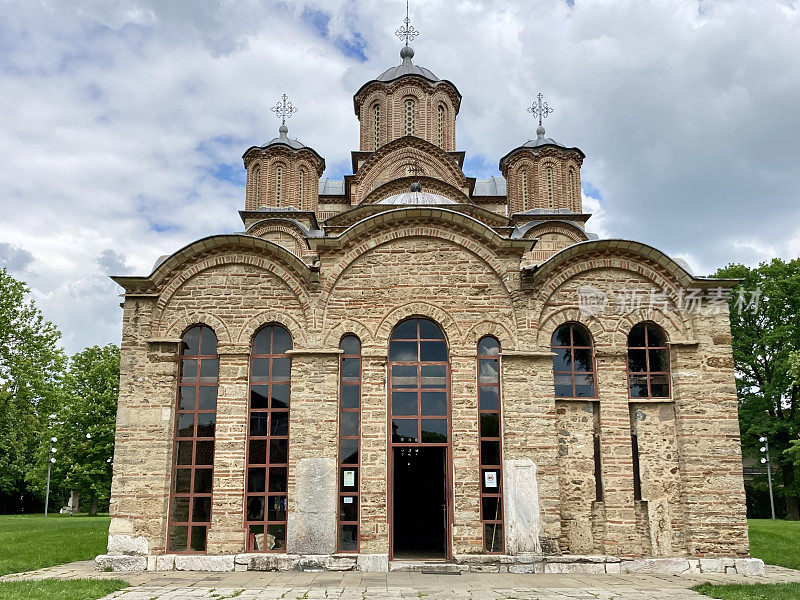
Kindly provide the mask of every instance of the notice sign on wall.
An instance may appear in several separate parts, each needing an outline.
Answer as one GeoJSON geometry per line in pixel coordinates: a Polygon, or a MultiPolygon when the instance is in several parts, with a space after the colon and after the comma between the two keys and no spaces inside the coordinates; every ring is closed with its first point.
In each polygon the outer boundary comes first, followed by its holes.
{"type": "Polygon", "coordinates": [[[354,499],[355,498],[351,497],[346,496],[344,497],[343,498],[343,503],[346,504],[352,504],[354,499]]]}
{"type": "Polygon", "coordinates": [[[497,488],[498,485],[497,480],[497,471],[484,471],[484,484],[486,488],[497,488]]]}
{"type": "Polygon", "coordinates": [[[349,470],[345,470],[343,473],[343,487],[355,487],[355,471],[349,470]]]}

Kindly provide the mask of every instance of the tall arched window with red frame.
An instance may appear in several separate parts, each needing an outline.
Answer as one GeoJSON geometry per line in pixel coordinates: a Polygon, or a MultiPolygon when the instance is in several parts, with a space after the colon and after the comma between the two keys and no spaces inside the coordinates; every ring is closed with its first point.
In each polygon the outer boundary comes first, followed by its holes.
{"type": "Polygon", "coordinates": [[[359,526],[360,496],[359,492],[361,388],[361,341],[352,333],[343,337],[340,343],[340,393],[339,416],[339,484],[338,513],[338,538],[337,547],[339,552],[357,552],[359,548],[359,526]]]}
{"type": "Polygon", "coordinates": [[[552,336],[551,347],[553,354],[553,369],[555,394],[557,398],[597,398],[596,373],[591,333],[582,325],[577,323],[565,323],[557,328],[552,336]]]}
{"type": "Polygon", "coordinates": [[[669,356],[666,333],[659,326],[651,322],[644,322],[636,325],[632,328],[628,336],[628,371],[629,393],[630,398],[670,398],[670,375],[669,356]]]}
{"type": "Polygon", "coordinates": [[[504,545],[502,487],[502,435],[500,401],[500,344],[494,337],[486,336],[478,341],[477,360],[479,419],[481,518],[483,525],[484,549],[486,553],[503,553],[504,545]]]}
{"type": "Polygon", "coordinates": [[[211,519],[211,509],[219,362],[217,351],[217,337],[212,329],[202,324],[186,330],[181,343],[175,429],[175,436],[167,551],[174,553],[202,553],[206,551],[207,534],[211,519]]]}

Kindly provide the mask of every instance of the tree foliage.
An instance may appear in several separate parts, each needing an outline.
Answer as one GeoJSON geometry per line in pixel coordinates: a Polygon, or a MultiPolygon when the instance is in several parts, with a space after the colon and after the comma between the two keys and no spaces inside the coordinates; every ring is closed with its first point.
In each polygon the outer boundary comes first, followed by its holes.
{"type": "Polygon", "coordinates": [[[787,452],[791,441],[797,438],[800,427],[800,382],[791,375],[800,347],[800,258],[788,262],[775,259],[755,268],[733,263],[715,273],[715,277],[740,278],[744,281],[733,290],[731,301],[731,326],[739,405],[739,417],[744,453],[753,456],[759,456],[759,437],[765,435],[769,437],[771,459],[776,470],[779,488],[786,497],[788,516],[798,518],[798,497],[800,493],[796,466],[787,452]],[[760,296],[757,308],[747,306],[754,292],[760,296]]]}

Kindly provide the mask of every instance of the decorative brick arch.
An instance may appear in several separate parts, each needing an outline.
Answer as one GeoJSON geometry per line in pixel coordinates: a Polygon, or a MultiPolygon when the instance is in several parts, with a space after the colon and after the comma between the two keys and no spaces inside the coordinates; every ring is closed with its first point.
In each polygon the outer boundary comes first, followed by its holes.
{"type": "Polygon", "coordinates": [[[463,192],[459,189],[444,181],[428,177],[415,177],[403,176],[391,180],[381,185],[374,189],[365,196],[359,204],[361,205],[372,204],[377,204],[382,200],[392,195],[407,192],[409,191],[411,183],[416,181],[420,182],[423,191],[430,192],[444,196],[459,203],[466,204],[472,204],[472,200],[463,192]]]}
{"type": "Polygon", "coordinates": [[[475,348],[482,337],[489,336],[496,338],[500,344],[502,350],[515,350],[517,346],[516,336],[507,328],[501,323],[487,320],[476,324],[466,333],[463,339],[463,346],[475,348]]]}
{"type": "Polygon", "coordinates": [[[152,334],[156,337],[166,337],[175,339],[182,338],[185,332],[191,327],[197,325],[206,325],[212,329],[220,343],[231,343],[230,329],[223,321],[212,313],[207,311],[186,311],[166,326],[160,331],[153,331],[152,334]]]}
{"type": "Polygon", "coordinates": [[[302,342],[301,347],[307,346],[308,342],[306,334],[307,326],[304,326],[291,316],[281,312],[272,310],[265,310],[250,318],[242,327],[237,338],[237,343],[251,345],[256,332],[264,326],[272,323],[279,324],[289,331],[293,341],[293,348],[297,349],[297,341],[302,342]]]}
{"type": "Polygon", "coordinates": [[[411,302],[390,310],[382,319],[375,335],[375,343],[380,346],[388,348],[391,333],[397,324],[406,319],[413,317],[427,318],[437,323],[444,333],[450,353],[462,337],[461,331],[454,319],[445,310],[427,302],[411,302]]]}
{"type": "Polygon", "coordinates": [[[588,239],[584,231],[574,225],[562,222],[546,222],[533,225],[527,229],[523,228],[523,232],[520,238],[527,239],[535,238],[541,235],[552,233],[562,235],[575,243],[585,241],[588,239]]]}
{"type": "Polygon", "coordinates": [[[616,322],[616,326],[613,332],[617,346],[626,347],[629,332],[635,325],[644,322],[652,322],[659,326],[665,333],[669,342],[694,342],[693,334],[688,323],[673,311],[667,311],[643,309],[620,315],[616,322]]]}
{"type": "Polygon", "coordinates": [[[370,346],[374,341],[374,334],[361,322],[351,318],[345,318],[324,334],[325,338],[324,347],[329,348],[338,347],[341,338],[347,334],[353,334],[358,336],[363,346],[370,346]]]}
{"type": "Polygon", "coordinates": [[[572,322],[583,325],[591,334],[594,347],[612,345],[612,336],[604,327],[602,322],[596,316],[583,316],[577,307],[567,307],[551,311],[540,323],[537,333],[537,346],[543,349],[550,348],[552,336],[556,329],[563,324],[572,322]]]}

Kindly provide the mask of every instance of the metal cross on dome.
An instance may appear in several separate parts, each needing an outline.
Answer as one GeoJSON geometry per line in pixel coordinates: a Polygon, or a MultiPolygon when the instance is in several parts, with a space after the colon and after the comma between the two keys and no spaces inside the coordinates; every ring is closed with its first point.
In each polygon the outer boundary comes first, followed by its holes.
{"type": "Polygon", "coordinates": [[[538,118],[538,125],[542,127],[542,119],[547,117],[550,113],[554,112],[554,109],[548,106],[547,102],[542,103],[543,94],[538,92],[537,98],[537,102],[534,102],[527,110],[534,118],[538,118]]]}
{"type": "Polygon", "coordinates": [[[285,125],[286,118],[290,118],[298,109],[292,105],[292,103],[288,100],[288,96],[284,93],[281,98],[281,101],[277,102],[270,110],[276,114],[276,116],[281,118],[282,122],[282,126],[285,125]]]}
{"type": "Polygon", "coordinates": [[[407,1],[406,17],[404,20],[404,26],[399,28],[394,34],[402,41],[405,41],[405,45],[408,46],[409,42],[414,40],[421,33],[415,29],[410,25],[409,10],[408,0],[407,1]]]}

